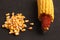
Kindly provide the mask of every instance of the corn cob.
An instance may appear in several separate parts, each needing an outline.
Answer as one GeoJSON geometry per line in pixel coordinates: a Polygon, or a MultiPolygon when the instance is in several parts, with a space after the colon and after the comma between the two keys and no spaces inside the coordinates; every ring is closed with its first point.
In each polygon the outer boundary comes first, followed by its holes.
{"type": "Polygon", "coordinates": [[[42,27],[43,31],[45,31],[49,30],[49,28],[52,21],[53,23],[54,19],[54,8],[53,1],[51,0],[37,0],[38,10],[38,18],[41,22],[42,23],[42,27]]]}

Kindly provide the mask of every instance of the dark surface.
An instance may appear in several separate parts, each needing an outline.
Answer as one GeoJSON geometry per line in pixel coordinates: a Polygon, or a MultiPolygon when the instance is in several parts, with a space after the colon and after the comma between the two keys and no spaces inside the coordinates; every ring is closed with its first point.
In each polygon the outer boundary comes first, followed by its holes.
{"type": "Polygon", "coordinates": [[[37,11],[36,0],[0,0],[0,40],[60,40],[60,1],[58,0],[54,0],[55,12],[55,18],[54,23],[52,23],[50,28],[49,32],[48,32],[44,34],[41,33],[41,31],[39,32],[35,30],[37,27],[40,27],[40,23],[37,18],[37,13],[38,15],[37,11]],[[22,31],[19,36],[10,35],[8,34],[8,30],[1,28],[1,26],[4,22],[5,20],[5,16],[6,12],[10,12],[10,13],[14,11],[16,13],[18,12],[22,12],[24,16],[25,14],[26,18],[30,19],[29,20],[34,22],[35,23],[34,28],[32,31],[27,30],[27,31],[23,33],[22,31]]]}

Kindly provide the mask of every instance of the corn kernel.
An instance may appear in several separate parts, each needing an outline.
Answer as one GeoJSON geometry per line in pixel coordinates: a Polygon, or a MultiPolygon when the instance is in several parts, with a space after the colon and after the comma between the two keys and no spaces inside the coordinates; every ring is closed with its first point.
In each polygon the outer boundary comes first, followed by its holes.
{"type": "Polygon", "coordinates": [[[9,34],[15,33],[13,31],[13,30],[10,30],[9,34]]]}
{"type": "Polygon", "coordinates": [[[16,31],[15,35],[19,35],[18,31],[17,33],[16,31]]]}
{"type": "Polygon", "coordinates": [[[34,23],[30,23],[30,25],[34,25],[34,23]]]}
{"type": "Polygon", "coordinates": [[[11,13],[7,13],[6,16],[9,16],[10,14],[11,13]]]}
{"type": "Polygon", "coordinates": [[[32,27],[27,28],[30,30],[32,30],[32,27]]]}
{"type": "Polygon", "coordinates": [[[25,22],[29,22],[29,20],[25,20],[25,22]]]}
{"type": "Polygon", "coordinates": [[[14,16],[14,12],[12,12],[12,16],[14,16]]]}
{"type": "Polygon", "coordinates": [[[4,28],[4,25],[1,26],[4,28]]]}
{"type": "Polygon", "coordinates": [[[26,29],[22,29],[22,32],[26,31],[26,29]]]}

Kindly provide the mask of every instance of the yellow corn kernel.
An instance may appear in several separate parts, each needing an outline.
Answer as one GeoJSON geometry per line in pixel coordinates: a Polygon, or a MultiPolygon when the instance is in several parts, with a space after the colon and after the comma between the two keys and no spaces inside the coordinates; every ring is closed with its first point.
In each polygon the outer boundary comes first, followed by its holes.
{"type": "Polygon", "coordinates": [[[34,23],[30,23],[30,25],[34,25],[34,23]]]}
{"type": "Polygon", "coordinates": [[[25,20],[25,22],[29,22],[29,20],[25,20]]]}
{"type": "Polygon", "coordinates": [[[10,30],[9,34],[15,33],[13,31],[13,30],[10,30]]]}
{"type": "Polygon", "coordinates": [[[27,29],[31,30],[34,28],[30,27],[27,29]]]}
{"type": "Polygon", "coordinates": [[[7,13],[6,16],[9,16],[10,14],[11,13],[7,13]]]}
{"type": "Polygon", "coordinates": [[[19,35],[18,31],[17,33],[16,31],[15,35],[19,35]]]}
{"type": "Polygon", "coordinates": [[[23,32],[27,30],[25,29],[20,30],[23,32]]]}
{"type": "Polygon", "coordinates": [[[4,28],[4,25],[1,26],[4,28]]]}
{"type": "Polygon", "coordinates": [[[14,16],[14,12],[12,12],[12,16],[14,16]]]}

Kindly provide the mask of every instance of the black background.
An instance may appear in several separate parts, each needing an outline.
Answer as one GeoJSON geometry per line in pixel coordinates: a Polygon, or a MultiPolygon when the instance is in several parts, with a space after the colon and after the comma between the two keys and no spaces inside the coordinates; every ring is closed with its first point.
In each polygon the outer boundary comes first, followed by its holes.
{"type": "Polygon", "coordinates": [[[41,32],[38,32],[34,29],[37,29],[35,28],[40,26],[40,23],[37,18],[37,13],[38,15],[37,11],[37,7],[36,0],[0,0],[0,40],[60,40],[60,0],[54,0],[53,3],[54,1],[55,13],[55,19],[53,24],[52,22],[49,32],[45,33],[46,34],[41,34],[41,32]],[[24,16],[25,14],[26,18],[35,23],[34,27],[32,31],[26,30],[27,31],[23,33],[22,31],[19,36],[9,35],[8,33],[9,31],[5,29],[1,28],[1,25],[4,23],[5,19],[5,15],[7,12],[11,12],[10,13],[14,11],[15,13],[20,12],[22,12],[24,16]]]}

